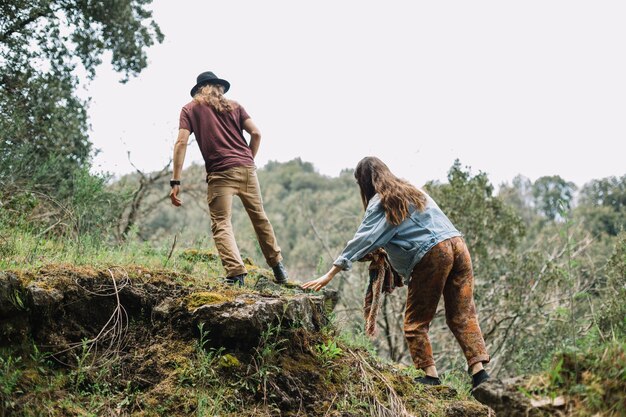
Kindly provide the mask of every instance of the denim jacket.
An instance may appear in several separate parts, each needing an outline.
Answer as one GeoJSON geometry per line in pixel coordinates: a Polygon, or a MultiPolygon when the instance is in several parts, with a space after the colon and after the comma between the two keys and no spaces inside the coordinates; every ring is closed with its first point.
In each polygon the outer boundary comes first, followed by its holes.
{"type": "Polygon", "coordinates": [[[433,246],[447,239],[462,235],[453,225],[431,197],[427,195],[427,201],[424,211],[419,211],[411,207],[411,214],[400,224],[396,226],[388,222],[378,194],[370,200],[363,219],[353,239],[349,241],[340,256],[333,263],[344,270],[350,270],[353,261],[357,261],[378,248],[383,247],[388,254],[391,264],[408,284],[412,271],[415,266],[433,246]]]}

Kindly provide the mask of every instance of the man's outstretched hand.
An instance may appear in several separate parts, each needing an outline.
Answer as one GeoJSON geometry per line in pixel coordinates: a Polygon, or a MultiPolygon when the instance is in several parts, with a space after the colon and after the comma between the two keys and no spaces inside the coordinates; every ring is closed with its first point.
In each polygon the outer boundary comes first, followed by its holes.
{"type": "Polygon", "coordinates": [[[178,197],[178,195],[180,191],[180,186],[178,185],[174,185],[171,190],[170,194],[170,198],[173,205],[177,207],[181,206],[183,204],[182,200],[178,197]]]}

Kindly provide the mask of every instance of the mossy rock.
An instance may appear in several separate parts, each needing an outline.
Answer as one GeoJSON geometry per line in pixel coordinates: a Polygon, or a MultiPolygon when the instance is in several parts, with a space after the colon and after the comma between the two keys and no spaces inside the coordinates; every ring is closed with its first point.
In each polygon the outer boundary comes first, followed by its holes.
{"type": "Polygon", "coordinates": [[[241,363],[237,357],[229,353],[220,357],[218,364],[219,368],[222,369],[227,370],[225,369],[239,368],[241,365],[241,363]]]}
{"type": "Polygon", "coordinates": [[[223,293],[215,292],[204,291],[202,292],[196,292],[189,295],[186,299],[186,305],[189,310],[193,310],[204,305],[209,305],[222,303],[233,300],[233,297],[223,293]]]}

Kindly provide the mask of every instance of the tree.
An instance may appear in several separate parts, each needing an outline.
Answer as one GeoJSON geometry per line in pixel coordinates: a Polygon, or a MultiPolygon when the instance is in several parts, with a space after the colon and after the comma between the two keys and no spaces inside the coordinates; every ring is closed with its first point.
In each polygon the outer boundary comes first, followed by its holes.
{"type": "Polygon", "coordinates": [[[614,176],[592,181],[584,185],[581,191],[581,197],[582,203],[593,205],[608,207],[617,212],[626,209],[626,174],[620,178],[614,176]]]}
{"type": "Polygon", "coordinates": [[[543,176],[535,181],[532,188],[536,206],[544,216],[551,220],[556,220],[562,211],[568,211],[572,208],[572,204],[575,192],[577,188],[575,184],[567,181],[557,175],[552,176],[543,176]]]}
{"type": "Polygon", "coordinates": [[[529,179],[521,175],[517,175],[513,180],[511,184],[505,183],[501,185],[497,195],[508,205],[515,209],[515,211],[524,221],[527,227],[531,225],[536,218],[537,214],[533,206],[532,183],[529,179]]]}
{"type": "Polygon", "coordinates": [[[39,75],[13,74],[3,71],[0,93],[0,110],[2,114],[0,121],[0,151],[2,158],[0,165],[0,182],[5,183],[15,183],[22,186],[25,182],[32,184],[40,184],[42,189],[47,185],[53,185],[71,176],[72,172],[88,164],[92,146],[87,137],[87,116],[84,102],[74,96],[74,82],[69,74],[43,74],[39,75]]]}
{"type": "Polygon", "coordinates": [[[506,205],[502,199],[494,195],[494,189],[484,172],[472,176],[470,169],[464,170],[457,159],[448,172],[448,184],[440,184],[436,182],[427,183],[426,188],[451,220],[464,234],[470,250],[477,259],[487,261],[494,253],[515,248],[525,231],[524,225],[519,217],[510,206],[506,205]]]}
{"type": "Polygon", "coordinates": [[[611,236],[617,236],[619,232],[626,228],[626,174],[620,178],[616,177],[609,177],[593,181],[584,185],[581,191],[581,197],[579,206],[576,213],[583,218],[588,228],[595,234],[605,233],[611,236]]]}
{"type": "Polygon", "coordinates": [[[73,170],[87,166],[92,148],[87,136],[88,126],[86,111],[87,103],[75,96],[74,92],[79,82],[78,69],[81,65],[91,80],[104,52],[110,51],[113,68],[122,74],[123,83],[147,66],[146,48],[162,40],[163,36],[158,26],[151,18],[151,12],[146,8],[152,0],[88,1],[80,0],[15,0],[0,3],[0,74],[0,150],[3,156],[0,172],[2,182],[32,176],[33,169],[50,163],[55,169],[48,169],[41,180],[48,179],[48,183],[55,184],[57,177],[68,178],[73,170]]]}
{"type": "Polygon", "coordinates": [[[9,64],[19,64],[18,68],[5,67],[13,73],[20,72],[27,67],[40,68],[48,64],[50,72],[72,70],[80,61],[92,78],[96,68],[101,62],[101,54],[109,50],[112,54],[112,63],[115,70],[124,74],[123,82],[131,75],[136,75],[147,66],[147,57],[144,49],[164,39],[159,27],[151,18],[152,14],[146,7],[152,0],[87,1],[81,0],[14,0],[0,4],[0,13],[5,17],[0,24],[0,56],[9,64]]]}

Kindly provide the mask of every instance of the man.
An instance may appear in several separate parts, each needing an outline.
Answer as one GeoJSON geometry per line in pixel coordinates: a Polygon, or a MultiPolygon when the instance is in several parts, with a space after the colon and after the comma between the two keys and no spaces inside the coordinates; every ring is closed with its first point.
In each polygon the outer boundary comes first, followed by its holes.
{"type": "Polygon", "coordinates": [[[276,281],[281,284],[286,283],[288,276],[282,261],[281,250],[277,243],[273,229],[264,211],[254,161],[259,148],[261,134],[243,107],[235,101],[226,99],[224,95],[230,88],[230,82],[219,78],[213,72],[203,72],[197,78],[196,84],[191,91],[192,101],[183,107],[180,115],[179,132],[174,148],[174,169],[170,196],[173,206],[182,206],[182,201],[179,197],[183,164],[190,134],[194,133],[205,162],[208,187],[208,202],[210,211],[212,232],[222,264],[226,271],[226,282],[232,285],[236,284],[243,285],[247,272],[235,240],[231,220],[232,201],[235,194],[241,199],[255,230],[263,254],[268,264],[272,268],[276,281]],[[245,141],[243,129],[251,136],[249,144],[245,141]]]}

